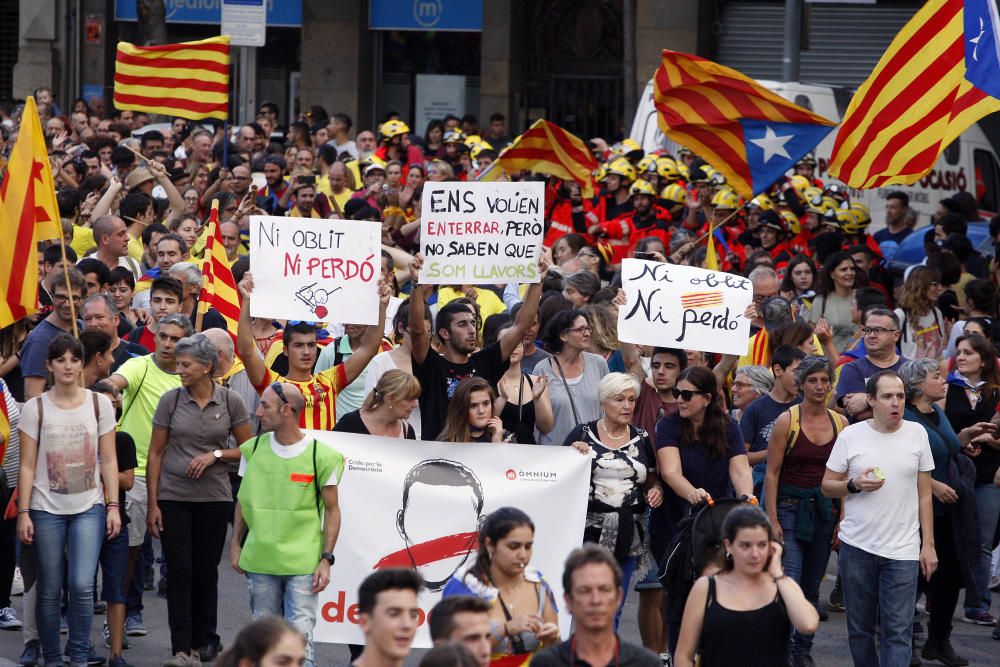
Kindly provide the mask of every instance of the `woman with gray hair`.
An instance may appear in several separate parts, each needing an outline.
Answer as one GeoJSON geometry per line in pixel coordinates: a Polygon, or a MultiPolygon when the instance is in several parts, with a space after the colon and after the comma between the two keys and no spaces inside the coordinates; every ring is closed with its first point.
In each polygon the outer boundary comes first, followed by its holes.
{"type": "Polygon", "coordinates": [[[579,309],[588,304],[595,293],[601,289],[601,280],[594,274],[586,270],[582,270],[571,274],[563,278],[563,296],[573,304],[573,308],[579,309]]]}
{"type": "Polygon", "coordinates": [[[162,395],[154,415],[147,467],[148,512],[147,523],[152,535],[161,539],[165,561],[169,575],[167,582],[168,619],[173,657],[165,663],[165,667],[185,667],[198,662],[199,653],[213,653],[208,630],[216,627],[218,567],[225,542],[227,523],[231,514],[232,493],[227,467],[219,462],[238,462],[240,451],[226,447],[231,434],[239,444],[245,442],[252,436],[247,410],[239,394],[214,382],[212,375],[218,360],[218,349],[203,333],[180,339],[175,346],[176,371],[183,385],[162,395]]]}
{"type": "MultiPolygon", "coordinates": [[[[602,416],[597,420],[577,425],[566,438],[564,443],[591,457],[591,477],[584,540],[606,546],[613,552],[623,571],[622,587],[626,592],[633,573],[641,580],[652,565],[646,537],[644,511],[647,506],[657,508],[663,501],[663,489],[655,473],[655,459],[647,431],[631,425],[640,388],[635,376],[625,373],[609,373],[601,379],[597,389],[602,416]]],[[[616,620],[616,629],[621,612],[620,606],[616,620]]]]}
{"type": "Polygon", "coordinates": [[[964,515],[948,510],[958,504],[975,505],[975,493],[960,494],[962,488],[974,489],[975,467],[966,456],[975,456],[978,443],[991,438],[998,426],[985,422],[977,423],[956,433],[942,409],[936,403],[946,397],[947,384],[935,359],[924,358],[906,361],[898,370],[906,391],[905,420],[915,422],[923,426],[927,434],[935,466],[931,474],[933,499],[935,548],[939,559],[938,567],[929,580],[926,589],[929,611],[928,636],[921,655],[925,659],[952,665],[968,664],[955,652],[950,640],[952,619],[957,605],[960,588],[966,588],[968,599],[977,600],[976,567],[978,563],[978,549],[956,549],[954,520],[964,515]]]}
{"type": "Polygon", "coordinates": [[[774,388],[774,376],[768,368],[758,365],[751,365],[737,368],[731,385],[732,403],[731,415],[735,420],[739,421],[747,407],[754,401],[764,395],[768,394],[774,388]]]}

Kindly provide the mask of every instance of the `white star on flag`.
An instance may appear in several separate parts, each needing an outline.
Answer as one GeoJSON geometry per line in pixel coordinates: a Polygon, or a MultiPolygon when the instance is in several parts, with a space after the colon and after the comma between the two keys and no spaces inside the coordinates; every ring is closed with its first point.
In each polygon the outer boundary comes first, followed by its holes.
{"type": "Polygon", "coordinates": [[[764,138],[751,140],[752,143],[760,147],[764,152],[764,163],[767,163],[773,156],[778,155],[790,160],[790,156],[785,148],[785,144],[795,137],[793,135],[777,136],[773,128],[767,126],[764,138]]]}

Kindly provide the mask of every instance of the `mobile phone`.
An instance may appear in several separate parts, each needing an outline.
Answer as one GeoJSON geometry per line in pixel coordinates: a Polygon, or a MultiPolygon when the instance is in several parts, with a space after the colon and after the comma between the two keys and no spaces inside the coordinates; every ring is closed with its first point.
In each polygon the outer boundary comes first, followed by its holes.
{"type": "Polygon", "coordinates": [[[634,254],[634,258],[644,260],[655,260],[654,254],[650,252],[636,251],[634,254]]]}
{"type": "Polygon", "coordinates": [[[301,185],[315,185],[315,175],[303,175],[298,178],[298,183],[301,185]]]}

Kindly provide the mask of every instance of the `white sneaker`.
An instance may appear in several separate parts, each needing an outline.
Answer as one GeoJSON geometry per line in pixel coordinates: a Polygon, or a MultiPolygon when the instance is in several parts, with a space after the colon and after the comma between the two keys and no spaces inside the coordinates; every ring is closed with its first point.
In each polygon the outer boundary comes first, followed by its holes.
{"type": "Polygon", "coordinates": [[[20,568],[16,566],[12,582],[11,593],[12,596],[19,596],[24,594],[24,582],[21,573],[20,568]]]}
{"type": "Polygon", "coordinates": [[[9,630],[16,630],[22,628],[22,622],[16,617],[15,610],[9,607],[0,609],[0,629],[9,630]]]}

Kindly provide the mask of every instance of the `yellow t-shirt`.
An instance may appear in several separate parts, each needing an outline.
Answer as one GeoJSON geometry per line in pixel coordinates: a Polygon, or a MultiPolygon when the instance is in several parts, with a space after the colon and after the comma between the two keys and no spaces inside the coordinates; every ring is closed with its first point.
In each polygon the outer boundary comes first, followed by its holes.
{"type": "MultiPolygon", "coordinates": [[[[479,307],[480,315],[479,334],[482,335],[483,325],[487,318],[494,314],[503,313],[507,311],[506,307],[501,299],[492,291],[484,287],[476,287],[477,294],[476,301],[479,307]]],[[[437,303],[439,307],[443,306],[454,299],[466,297],[464,293],[453,287],[445,286],[438,289],[438,299],[437,303]]]]}
{"type": "Polygon", "coordinates": [[[74,225],[73,230],[73,237],[70,246],[77,254],[78,259],[82,259],[92,250],[96,248],[96,243],[94,239],[92,228],[79,225],[74,225]]]}

